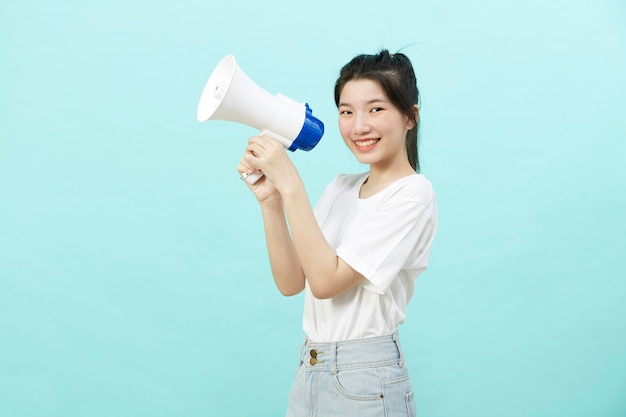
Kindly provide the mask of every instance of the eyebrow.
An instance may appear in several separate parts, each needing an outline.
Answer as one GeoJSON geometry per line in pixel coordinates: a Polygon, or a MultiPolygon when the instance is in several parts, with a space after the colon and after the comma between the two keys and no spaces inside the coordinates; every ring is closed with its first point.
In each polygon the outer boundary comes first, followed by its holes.
{"type": "MultiPolygon", "coordinates": [[[[377,97],[378,98],[369,99],[371,100],[366,101],[366,104],[379,103],[379,102],[386,103],[389,101],[385,99],[377,97]]],[[[343,106],[350,106],[350,103],[344,102],[340,102],[338,106],[338,107],[343,106]]]]}

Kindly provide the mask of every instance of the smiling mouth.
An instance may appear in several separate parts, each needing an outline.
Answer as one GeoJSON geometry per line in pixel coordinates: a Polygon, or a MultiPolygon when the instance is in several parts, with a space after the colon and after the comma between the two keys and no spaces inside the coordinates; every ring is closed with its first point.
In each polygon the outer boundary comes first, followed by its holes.
{"type": "Polygon", "coordinates": [[[369,147],[374,145],[380,141],[380,138],[375,138],[377,139],[372,139],[358,140],[354,141],[355,145],[358,147],[369,147]]]}

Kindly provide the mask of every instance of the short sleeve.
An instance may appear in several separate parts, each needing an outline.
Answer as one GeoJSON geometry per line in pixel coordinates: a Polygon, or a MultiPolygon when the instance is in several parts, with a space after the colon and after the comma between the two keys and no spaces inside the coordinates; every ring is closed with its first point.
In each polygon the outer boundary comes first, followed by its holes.
{"type": "Polygon", "coordinates": [[[426,266],[435,229],[435,214],[434,200],[430,201],[410,200],[412,201],[389,201],[372,210],[365,216],[352,224],[342,237],[336,250],[338,256],[354,269],[363,275],[369,281],[362,285],[367,289],[376,293],[383,294],[403,269],[411,270],[416,277],[426,266]]]}

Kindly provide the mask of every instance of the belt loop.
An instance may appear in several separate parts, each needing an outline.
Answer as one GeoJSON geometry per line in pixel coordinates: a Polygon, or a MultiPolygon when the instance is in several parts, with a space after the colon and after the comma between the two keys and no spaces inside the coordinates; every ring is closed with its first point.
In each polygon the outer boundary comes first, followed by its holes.
{"type": "Polygon", "coordinates": [[[308,342],[308,338],[306,337],[305,337],[300,347],[299,360],[299,366],[301,366],[303,364],[304,360],[304,353],[308,342]]]}
{"type": "Polygon", "coordinates": [[[399,366],[402,367],[404,366],[404,356],[402,348],[400,343],[399,336],[399,332],[395,331],[392,336],[393,340],[395,343],[399,352],[400,358],[399,362],[399,366]]]}
{"type": "Polygon", "coordinates": [[[337,373],[337,343],[335,342],[331,342],[330,345],[330,353],[331,371],[331,375],[336,375],[337,373]]]}

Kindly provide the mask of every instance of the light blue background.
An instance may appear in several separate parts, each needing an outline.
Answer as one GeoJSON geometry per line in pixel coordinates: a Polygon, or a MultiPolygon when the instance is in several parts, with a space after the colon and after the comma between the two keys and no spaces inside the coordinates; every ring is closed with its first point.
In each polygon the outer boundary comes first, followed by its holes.
{"type": "Polygon", "coordinates": [[[235,171],[246,140],[256,130],[229,122],[197,123],[195,113],[201,90],[215,64],[226,54],[235,54],[242,69],[263,89],[309,103],[326,125],[326,134],[314,151],[292,153],[314,203],[334,174],[364,170],[347,151],[338,134],[331,88],[340,67],[355,54],[402,49],[414,61],[422,94],[422,169],[435,185],[439,203],[440,226],[429,269],[419,279],[402,333],[421,417],[626,416],[626,269],[622,264],[626,247],[626,121],[626,7],[623,1],[393,1],[389,2],[197,1],[3,1],[0,6],[0,414],[7,417],[192,416],[279,416],[283,414],[301,340],[302,295],[284,299],[274,287],[268,267],[258,206],[235,171]]]}

